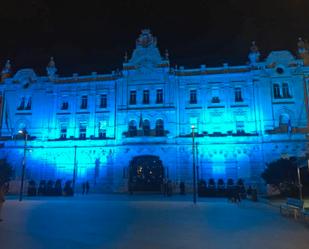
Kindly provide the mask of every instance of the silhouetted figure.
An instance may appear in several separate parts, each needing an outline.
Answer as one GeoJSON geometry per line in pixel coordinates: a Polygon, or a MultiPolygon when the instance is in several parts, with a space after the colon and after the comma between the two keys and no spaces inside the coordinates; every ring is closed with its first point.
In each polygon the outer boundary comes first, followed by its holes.
{"type": "Polygon", "coordinates": [[[171,180],[168,180],[167,183],[167,196],[171,196],[172,194],[172,184],[171,180]]]}
{"type": "Polygon", "coordinates": [[[238,185],[236,185],[233,189],[233,196],[234,202],[238,204],[239,203],[241,202],[241,187],[238,185]]]}
{"type": "Polygon", "coordinates": [[[65,182],[65,185],[63,191],[64,189],[64,196],[73,196],[74,192],[73,193],[72,182],[73,181],[69,180],[65,182]]]}
{"type": "Polygon", "coordinates": [[[55,195],[57,196],[61,196],[62,194],[62,184],[60,179],[58,179],[57,181],[56,179],[55,186],[55,195]]]}
{"type": "Polygon", "coordinates": [[[85,184],[86,195],[87,193],[88,195],[90,188],[90,186],[88,180],[85,184]]]}
{"type": "Polygon", "coordinates": [[[227,190],[227,195],[228,201],[233,202],[234,202],[233,197],[233,188],[229,187],[230,188],[227,188],[226,192],[227,190]]]}
{"type": "Polygon", "coordinates": [[[38,191],[38,195],[45,195],[46,193],[46,181],[45,180],[41,180],[39,186],[38,191]]]}
{"type": "Polygon", "coordinates": [[[168,188],[168,186],[167,179],[164,179],[163,182],[163,195],[166,196],[167,196],[168,188]]]}
{"type": "Polygon", "coordinates": [[[258,189],[254,188],[252,190],[252,201],[257,201],[257,190],[258,189]]]}
{"type": "Polygon", "coordinates": [[[251,197],[252,193],[252,188],[250,185],[247,190],[247,196],[250,197],[251,197]]]}
{"type": "Polygon", "coordinates": [[[131,181],[129,181],[128,186],[128,190],[130,195],[133,195],[133,186],[131,185],[133,185],[131,181]]]}
{"type": "Polygon", "coordinates": [[[86,191],[86,184],[84,181],[82,184],[82,194],[84,195],[86,191]]]}
{"type": "Polygon", "coordinates": [[[49,180],[47,183],[46,195],[51,196],[53,196],[55,192],[54,184],[53,180],[49,180]]]}
{"type": "Polygon", "coordinates": [[[4,184],[4,192],[6,195],[9,191],[9,187],[10,188],[9,182],[8,182],[4,184]]]}
{"type": "Polygon", "coordinates": [[[179,184],[180,190],[180,195],[185,195],[185,183],[184,182],[180,182],[180,186],[179,184]]]}
{"type": "Polygon", "coordinates": [[[28,189],[27,193],[28,191],[28,196],[36,196],[37,191],[36,190],[36,184],[34,180],[30,180],[28,185],[28,189]]]}
{"type": "Polygon", "coordinates": [[[2,219],[1,213],[3,205],[5,201],[5,187],[4,185],[0,187],[0,221],[1,223],[2,219]]]}
{"type": "Polygon", "coordinates": [[[244,185],[241,185],[240,188],[240,198],[242,199],[246,199],[247,195],[246,190],[244,185]]]}

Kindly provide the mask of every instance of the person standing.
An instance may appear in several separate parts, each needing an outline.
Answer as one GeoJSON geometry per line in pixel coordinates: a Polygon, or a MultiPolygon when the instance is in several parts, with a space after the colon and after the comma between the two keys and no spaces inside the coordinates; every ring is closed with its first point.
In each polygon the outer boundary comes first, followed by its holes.
{"type": "Polygon", "coordinates": [[[1,216],[3,206],[5,201],[5,188],[6,187],[2,186],[0,188],[0,222],[4,220],[2,220],[2,214],[1,216]]]}
{"type": "Polygon", "coordinates": [[[240,186],[238,185],[237,184],[234,188],[234,192],[233,194],[234,200],[236,204],[240,204],[241,200],[240,195],[240,186]]]}
{"type": "Polygon", "coordinates": [[[179,186],[180,188],[180,195],[185,195],[185,183],[182,181],[181,181],[179,186]]]}
{"type": "Polygon", "coordinates": [[[88,180],[85,184],[86,194],[90,193],[89,192],[90,186],[88,180]]]}
{"type": "Polygon", "coordinates": [[[163,183],[163,192],[164,196],[167,196],[168,188],[167,190],[168,186],[167,180],[168,179],[164,178],[163,183]]]}
{"type": "Polygon", "coordinates": [[[171,180],[168,180],[167,183],[167,196],[172,196],[172,190],[173,186],[171,180]]]}
{"type": "Polygon", "coordinates": [[[82,184],[82,193],[84,196],[86,189],[86,183],[84,181],[82,184]]]}

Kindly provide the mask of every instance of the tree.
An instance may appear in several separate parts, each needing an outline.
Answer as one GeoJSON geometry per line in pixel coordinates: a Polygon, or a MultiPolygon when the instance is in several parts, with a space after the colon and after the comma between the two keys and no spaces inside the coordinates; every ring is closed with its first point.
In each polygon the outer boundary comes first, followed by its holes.
{"type": "Polygon", "coordinates": [[[13,172],[12,168],[9,163],[8,163],[6,159],[0,159],[0,189],[5,183],[9,182],[12,176],[13,172]]]}
{"type": "Polygon", "coordinates": [[[284,159],[282,158],[273,162],[269,163],[264,171],[261,176],[266,182],[266,183],[274,186],[278,188],[282,194],[292,195],[296,192],[297,194],[297,186],[298,182],[297,175],[297,158],[295,157],[290,157],[292,158],[284,159]]]}

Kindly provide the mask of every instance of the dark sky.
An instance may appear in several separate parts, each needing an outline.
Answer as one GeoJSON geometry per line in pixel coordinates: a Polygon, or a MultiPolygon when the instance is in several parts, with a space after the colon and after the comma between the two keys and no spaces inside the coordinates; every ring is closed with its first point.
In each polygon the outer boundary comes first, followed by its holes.
{"type": "Polygon", "coordinates": [[[220,66],[224,62],[234,65],[246,63],[248,50],[252,39],[256,40],[263,57],[272,50],[288,49],[295,53],[298,36],[309,39],[309,0],[206,0],[168,1],[126,0],[120,1],[96,0],[76,1],[64,0],[60,1],[52,0],[0,0],[0,26],[1,30],[0,47],[0,61],[2,65],[6,59],[10,57],[14,70],[31,66],[40,74],[45,74],[45,68],[50,56],[54,56],[60,75],[69,75],[75,72],[86,74],[95,71],[99,73],[104,73],[121,67],[125,51],[132,52],[141,29],[149,27],[158,39],[159,47],[162,53],[167,48],[170,54],[171,65],[182,65],[189,67],[205,64],[209,66],[220,66]]]}

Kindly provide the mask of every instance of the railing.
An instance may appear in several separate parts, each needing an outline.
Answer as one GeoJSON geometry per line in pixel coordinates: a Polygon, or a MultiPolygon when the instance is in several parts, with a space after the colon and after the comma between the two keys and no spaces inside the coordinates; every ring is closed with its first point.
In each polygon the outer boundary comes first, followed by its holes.
{"type": "Polygon", "coordinates": [[[166,130],[159,130],[151,129],[146,131],[142,130],[135,130],[124,132],[123,135],[125,137],[145,137],[143,136],[152,137],[164,137],[170,132],[166,130]]]}

